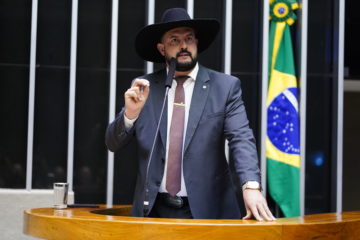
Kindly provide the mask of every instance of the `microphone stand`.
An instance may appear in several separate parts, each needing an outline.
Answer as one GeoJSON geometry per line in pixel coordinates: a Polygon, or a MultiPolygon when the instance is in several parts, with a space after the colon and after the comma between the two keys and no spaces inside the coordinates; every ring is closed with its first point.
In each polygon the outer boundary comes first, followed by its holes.
{"type": "Polygon", "coordinates": [[[147,165],[145,183],[145,193],[143,205],[143,210],[144,216],[148,216],[149,212],[149,170],[152,158],[153,158],[154,149],[158,138],[160,125],[163,115],[169,90],[171,87],[173,78],[175,73],[176,65],[176,60],[175,58],[171,58],[169,66],[169,69],[167,77],[165,83],[165,88],[166,88],[163,102],[155,134],[147,165]]]}

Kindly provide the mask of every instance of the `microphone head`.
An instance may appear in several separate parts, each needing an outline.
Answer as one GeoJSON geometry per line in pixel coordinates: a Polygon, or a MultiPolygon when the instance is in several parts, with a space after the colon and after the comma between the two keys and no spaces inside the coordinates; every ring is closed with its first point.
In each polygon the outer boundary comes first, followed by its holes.
{"type": "Polygon", "coordinates": [[[167,77],[165,83],[165,87],[170,88],[171,88],[172,81],[175,73],[176,67],[176,60],[175,58],[171,58],[170,61],[169,65],[169,69],[167,77]]]}

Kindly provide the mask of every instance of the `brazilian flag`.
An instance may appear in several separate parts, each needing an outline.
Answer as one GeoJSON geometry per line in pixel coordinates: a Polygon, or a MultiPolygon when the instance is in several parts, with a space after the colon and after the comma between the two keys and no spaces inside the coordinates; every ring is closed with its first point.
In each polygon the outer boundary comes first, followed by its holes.
{"type": "Polygon", "coordinates": [[[293,11],[298,7],[297,1],[287,0],[270,0],[270,21],[269,54],[269,84],[267,100],[267,131],[266,144],[267,174],[268,190],[270,195],[279,206],[283,213],[287,217],[300,216],[300,135],[297,79],[296,79],[290,26],[297,19],[293,11]]]}

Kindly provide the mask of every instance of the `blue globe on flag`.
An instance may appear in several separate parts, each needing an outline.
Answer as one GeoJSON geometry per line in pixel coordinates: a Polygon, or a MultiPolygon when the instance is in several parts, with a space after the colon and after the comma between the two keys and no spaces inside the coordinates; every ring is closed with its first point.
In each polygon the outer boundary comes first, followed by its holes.
{"type": "Polygon", "coordinates": [[[298,104],[298,94],[296,88],[288,88],[280,94],[273,100],[268,108],[268,136],[273,145],[280,151],[287,154],[300,154],[300,146],[298,134],[299,133],[298,104]]]}

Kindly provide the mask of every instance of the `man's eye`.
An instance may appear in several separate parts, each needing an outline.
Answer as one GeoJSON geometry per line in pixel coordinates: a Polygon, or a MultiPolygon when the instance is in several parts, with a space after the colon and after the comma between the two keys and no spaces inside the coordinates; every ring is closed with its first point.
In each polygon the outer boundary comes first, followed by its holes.
{"type": "Polygon", "coordinates": [[[187,43],[193,43],[195,38],[192,36],[188,36],[186,39],[187,43]]]}
{"type": "Polygon", "coordinates": [[[178,41],[178,40],[174,38],[175,39],[171,39],[171,43],[177,43],[178,41]]]}

